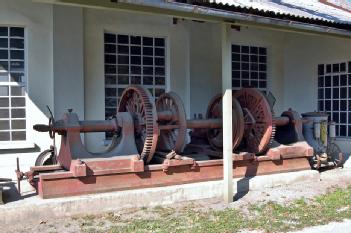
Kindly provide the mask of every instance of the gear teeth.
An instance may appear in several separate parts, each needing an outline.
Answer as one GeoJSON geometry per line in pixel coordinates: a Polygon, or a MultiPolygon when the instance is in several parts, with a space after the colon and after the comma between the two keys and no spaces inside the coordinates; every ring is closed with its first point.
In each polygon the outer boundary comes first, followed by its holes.
{"type": "Polygon", "coordinates": [[[118,110],[118,112],[124,112],[128,110],[127,105],[129,101],[133,99],[134,95],[128,93],[132,92],[136,93],[139,99],[134,101],[139,101],[142,103],[145,115],[145,119],[146,127],[145,125],[144,145],[142,149],[140,154],[140,158],[144,160],[146,163],[150,162],[155,152],[157,143],[158,135],[157,115],[155,106],[151,95],[148,90],[140,86],[131,86],[124,90],[122,94],[118,110]]]}

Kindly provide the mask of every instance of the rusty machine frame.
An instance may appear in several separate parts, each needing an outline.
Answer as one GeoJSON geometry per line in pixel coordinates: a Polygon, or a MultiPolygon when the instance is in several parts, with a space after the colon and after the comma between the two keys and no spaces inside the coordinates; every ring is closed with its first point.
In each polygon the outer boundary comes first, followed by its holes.
{"type": "MultiPolygon", "coordinates": [[[[48,132],[53,139],[55,134],[61,135],[61,143],[60,150],[54,160],[58,164],[33,166],[29,172],[22,173],[17,167],[17,175],[19,180],[26,178],[36,188],[39,195],[44,198],[48,198],[91,193],[170,185],[221,179],[223,166],[222,161],[222,98],[219,94],[210,102],[205,119],[187,119],[182,101],[178,95],[173,92],[165,93],[158,98],[156,103],[148,90],[140,86],[129,86],[122,94],[117,114],[114,119],[98,121],[80,121],[77,115],[71,110],[64,114],[63,119],[56,121],[51,117],[48,125],[35,125],[34,129],[41,132],[48,132]],[[111,144],[107,150],[99,154],[88,152],[81,140],[81,134],[91,132],[115,132],[111,144]],[[186,137],[191,129],[191,142],[186,144],[186,137]],[[195,158],[200,154],[208,156],[204,161],[195,158]]],[[[303,121],[297,113],[291,110],[284,112],[281,117],[273,117],[272,108],[264,93],[252,88],[245,88],[233,93],[233,157],[235,176],[240,177],[310,169],[308,158],[313,155],[313,149],[304,140],[302,133],[302,125],[303,121]]]]}

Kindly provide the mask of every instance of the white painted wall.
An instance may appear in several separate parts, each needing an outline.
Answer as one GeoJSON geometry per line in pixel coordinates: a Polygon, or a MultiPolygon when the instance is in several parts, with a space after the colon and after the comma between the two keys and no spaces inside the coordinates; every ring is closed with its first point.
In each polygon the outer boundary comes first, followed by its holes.
{"type": "MultiPolygon", "coordinates": [[[[323,37],[289,33],[286,37],[284,56],[284,102],[284,107],[286,108],[291,107],[298,110],[300,113],[317,110],[317,68],[318,64],[327,64],[344,62],[351,60],[351,39],[340,39],[329,37],[323,37]]],[[[351,139],[339,138],[338,143],[345,153],[351,153],[351,139]]]]}
{"type": "MultiPolygon", "coordinates": [[[[84,32],[85,30],[85,119],[91,120],[94,119],[104,119],[104,36],[104,31],[120,33],[166,37],[167,39],[169,62],[168,60],[169,70],[168,89],[174,91],[180,95],[185,104],[186,111],[190,113],[189,74],[189,39],[187,25],[184,21],[179,21],[176,25],[172,23],[172,18],[123,12],[100,10],[85,9],[84,13],[85,25],[84,32]]],[[[105,149],[103,145],[104,133],[86,134],[86,143],[90,151],[101,151],[105,149]]]]}
{"type": "MultiPolygon", "coordinates": [[[[53,68],[52,55],[52,6],[45,4],[35,4],[27,0],[1,0],[0,7],[0,25],[19,26],[23,26],[26,28],[27,48],[27,102],[27,141],[33,145],[35,143],[39,149],[45,149],[49,146],[51,142],[48,138],[47,134],[39,133],[32,130],[32,125],[48,121],[46,108],[46,104],[52,107],[54,103],[53,96],[53,77],[52,72],[53,68]]],[[[29,149],[24,150],[0,150],[0,177],[14,177],[15,163],[16,157],[20,157],[21,166],[24,170],[28,170],[34,163],[35,158],[38,154],[37,150],[29,149]]]]}
{"type": "Polygon", "coordinates": [[[69,108],[74,109],[74,112],[77,113],[80,119],[84,119],[84,36],[83,31],[84,27],[83,22],[83,9],[76,7],[68,7],[55,5],[53,9],[53,53],[54,75],[54,97],[55,115],[56,119],[60,119],[69,108]]]}
{"type": "MultiPolygon", "coordinates": [[[[195,113],[206,113],[207,106],[211,98],[215,95],[221,92],[221,79],[220,46],[220,28],[218,24],[192,22],[190,31],[191,45],[190,52],[191,63],[190,67],[191,79],[191,116],[195,113]]],[[[232,28],[231,35],[232,44],[259,46],[266,47],[268,54],[268,88],[275,96],[277,100],[275,107],[275,112],[280,114],[283,110],[283,92],[284,58],[284,33],[273,31],[242,27],[240,31],[232,28]]]]}

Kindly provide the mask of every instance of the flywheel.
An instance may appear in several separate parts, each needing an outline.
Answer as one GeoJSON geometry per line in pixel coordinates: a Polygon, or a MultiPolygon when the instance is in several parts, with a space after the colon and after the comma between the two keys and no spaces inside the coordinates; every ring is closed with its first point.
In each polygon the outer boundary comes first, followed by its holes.
{"type": "MultiPolygon", "coordinates": [[[[232,118],[233,140],[233,150],[235,150],[239,145],[242,139],[244,132],[244,118],[242,110],[240,105],[238,101],[233,97],[232,104],[232,118]]],[[[209,103],[206,115],[207,119],[222,119],[222,95],[218,94],[209,103]]],[[[222,150],[223,144],[223,131],[222,127],[217,129],[208,129],[207,134],[207,138],[212,148],[216,150],[222,150]]]]}
{"type": "Polygon", "coordinates": [[[249,123],[245,121],[245,128],[242,143],[240,146],[242,150],[253,153],[259,154],[265,152],[268,148],[274,138],[274,133],[273,116],[271,108],[266,98],[262,92],[256,89],[252,88],[244,88],[237,91],[232,95],[239,101],[241,107],[244,111],[245,119],[250,119],[249,123]]]}
{"type": "Polygon", "coordinates": [[[154,99],[151,94],[148,90],[140,86],[130,86],[126,88],[122,94],[121,99],[119,105],[118,112],[126,112],[130,113],[133,119],[134,123],[134,132],[137,149],[139,153],[140,159],[143,159],[146,163],[150,162],[155,152],[158,138],[158,132],[157,115],[156,108],[154,103],[154,99]]]}

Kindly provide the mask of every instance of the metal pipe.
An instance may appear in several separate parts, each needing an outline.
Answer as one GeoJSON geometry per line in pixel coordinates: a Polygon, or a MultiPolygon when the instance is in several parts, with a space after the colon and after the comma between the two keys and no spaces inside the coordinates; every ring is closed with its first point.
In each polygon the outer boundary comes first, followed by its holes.
{"type": "Polygon", "coordinates": [[[283,126],[289,124],[290,120],[288,117],[280,116],[282,117],[274,117],[273,120],[273,124],[276,126],[283,126]]]}
{"type": "Polygon", "coordinates": [[[169,110],[164,110],[166,111],[161,111],[157,112],[157,116],[159,121],[171,121],[173,120],[175,116],[173,112],[169,110]]]}
{"type": "Polygon", "coordinates": [[[223,123],[222,124],[222,119],[218,118],[220,119],[210,119],[192,120],[187,120],[187,128],[192,129],[197,129],[195,128],[202,129],[209,128],[207,129],[221,128],[223,123]]]}

